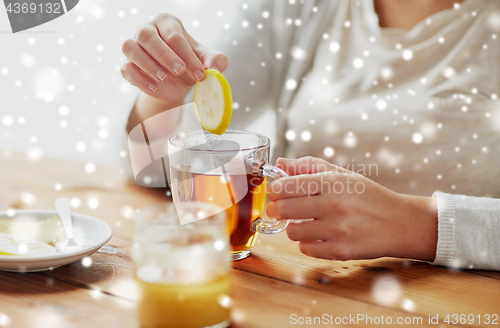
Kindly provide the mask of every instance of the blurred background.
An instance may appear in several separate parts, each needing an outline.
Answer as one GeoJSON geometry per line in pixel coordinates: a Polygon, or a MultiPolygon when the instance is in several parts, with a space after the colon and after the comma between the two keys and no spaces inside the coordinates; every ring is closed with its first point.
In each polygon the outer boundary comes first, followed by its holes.
{"type": "Polygon", "coordinates": [[[123,165],[123,159],[128,158],[124,130],[127,117],[138,91],[121,77],[120,67],[126,60],[121,51],[122,41],[133,37],[138,26],[148,21],[161,12],[168,12],[180,18],[192,36],[210,46],[210,42],[221,35],[214,31],[228,27],[228,22],[241,7],[241,1],[210,1],[209,5],[201,0],[142,1],[134,0],[111,1],[95,0],[81,0],[76,7],[60,18],[29,30],[13,34],[4,7],[0,8],[0,95],[0,148],[25,152],[28,159],[35,161],[44,156],[70,160],[118,168],[123,165]]]}

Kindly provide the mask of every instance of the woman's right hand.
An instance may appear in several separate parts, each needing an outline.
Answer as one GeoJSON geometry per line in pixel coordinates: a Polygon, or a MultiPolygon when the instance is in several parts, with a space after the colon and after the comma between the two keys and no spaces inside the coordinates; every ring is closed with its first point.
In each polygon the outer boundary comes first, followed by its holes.
{"type": "Polygon", "coordinates": [[[135,38],[126,40],[123,44],[122,49],[129,61],[121,67],[122,76],[130,83],[156,99],[160,102],[173,108],[182,104],[184,98],[196,82],[204,80],[205,76],[205,69],[212,68],[223,72],[229,63],[226,56],[220,52],[207,48],[196,41],[187,33],[179,19],[169,14],[160,14],[150,22],[139,27],[136,32],[135,38]]]}

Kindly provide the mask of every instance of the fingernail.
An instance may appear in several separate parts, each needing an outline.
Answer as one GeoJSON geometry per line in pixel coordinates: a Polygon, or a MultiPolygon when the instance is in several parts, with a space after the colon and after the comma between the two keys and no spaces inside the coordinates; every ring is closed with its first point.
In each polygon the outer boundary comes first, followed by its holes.
{"type": "Polygon", "coordinates": [[[166,78],[167,74],[166,72],[162,70],[158,70],[156,73],[156,76],[162,81],[166,78]]]}
{"type": "Polygon", "coordinates": [[[194,75],[196,79],[196,80],[201,81],[204,77],[205,74],[201,71],[200,70],[196,70],[194,73],[194,75]]]}
{"type": "Polygon", "coordinates": [[[149,84],[148,86],[151,91],[154,92],[156,91],[158,87],[157,86],[153,84],[149,84]]]}
{"type": "Polygon", "coordinates": [[[183,65],[182,64],[178,62],[174,62],[173,66],[173,70],[177,75],[180,74],[183,68],[183,65]]]}

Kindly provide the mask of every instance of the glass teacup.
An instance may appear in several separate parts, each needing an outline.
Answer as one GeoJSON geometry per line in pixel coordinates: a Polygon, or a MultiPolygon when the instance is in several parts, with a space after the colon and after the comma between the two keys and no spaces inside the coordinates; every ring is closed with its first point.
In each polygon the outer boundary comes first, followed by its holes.
{"type": "Polygon", "coordinates": [[[268,163],[270,151],[270,140],[265,136],[249,132],[228,130],[221,136],[199,132],[183,133],[169,138],[168,146],[171,188],[174,203],[180,205],[195,201],[200,201],[214,204],[224,209],[227,215],[228,232],[234,260],[247,258],[256,242],[258,232],[269,234],[278,233],[286,229],[289,221],[271,222],[263,221],[266,199],[267,179],[268,175],[275,179],[288,176],[284,171],[268,163]]]}

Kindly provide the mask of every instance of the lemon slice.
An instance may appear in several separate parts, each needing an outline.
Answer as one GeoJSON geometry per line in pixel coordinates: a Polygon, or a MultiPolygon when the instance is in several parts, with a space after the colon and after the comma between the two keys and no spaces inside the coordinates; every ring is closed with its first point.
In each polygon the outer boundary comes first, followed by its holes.
{"type": "Polygon", "coordinates": [[[194,91],[194,101],[197,115],[200,122],[205,129],[214,134],[220,135],[224,133],[228,127],[232,116],[232,99],[230,86],[224,76],[219,71],[212,69],[207,69],[205,72],[207,77],[201,82],[197,82],[194,91]]]}
{"type": "Polygon", "coordinates": [[[0,233],[0,255],[13,255],[34,256],[56,254],[57,250],[53,247],[47,244],[37,240],[27,237],[19,235],[7,233],[0,233]]]}
{"type": "Polygon", "coordinates": [[[38,240],[47,244],[54,240],[64,229],[60,219],[57,215],[33,222],[26,222],[4,219],[0,219],[0,232],[20,235],[38,240]]]}

